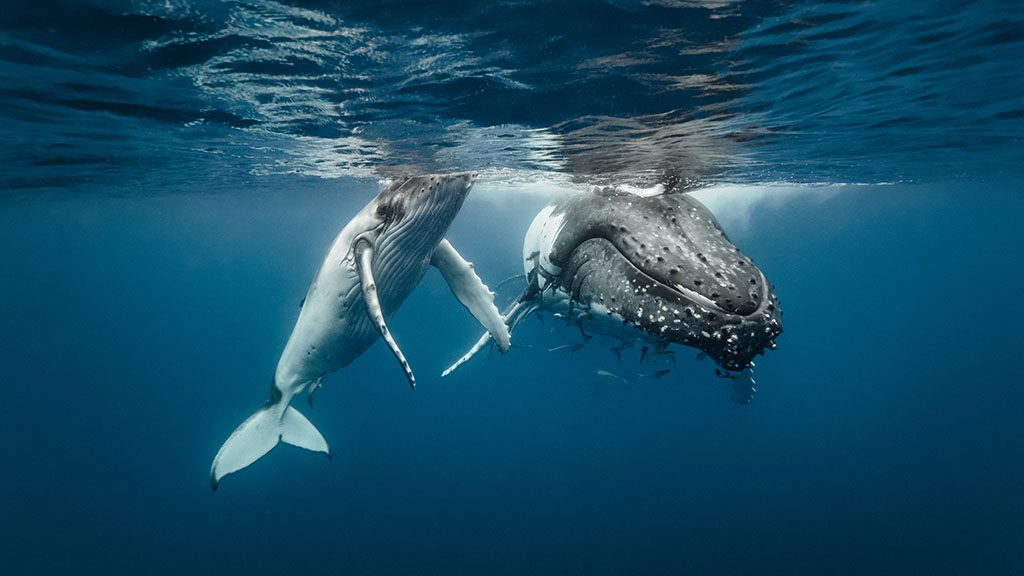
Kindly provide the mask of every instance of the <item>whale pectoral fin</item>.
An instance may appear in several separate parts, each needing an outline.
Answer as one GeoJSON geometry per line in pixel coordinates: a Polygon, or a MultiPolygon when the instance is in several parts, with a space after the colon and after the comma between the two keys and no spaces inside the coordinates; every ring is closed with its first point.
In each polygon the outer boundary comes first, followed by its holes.
{"type": "Polygon", "coordinates": [[[454,363],[442,371],[442,377],[447,377],[464,364],[470,360],[491,341],[491,336],[489,332],[484,332],[473,346],[461,357],[454,363]]]}
{"type": "Polygon", "coordinates": [[[415,377],[407,360],[390,333],[385,321],[382,309],[379,300],[371,268],[373,250],[372,245],[365,240],[357,241],[354,249],[356,263],[360,279],[363,297],[367,307],[367,311],[382,337],[401,365],[411,387],[415,389],[416,384],[415,377]]]}
{"type": "Polygon", "coordinates": [[[483,282],[475,272],[472,264],[464,259],[447,240],[443,239],[434,250],[430,263],[440,271],[455,296],[480,323],[495,341],[503,354],[510,348],[510,332],[503,317],[494,303],[494,294],[483,282]]]}
{"type": "MultiPolygon", "coordinates": [[[[503,316],[510,330],[514,330],[521,320],[532,313],[537,310],[537,306],[531,301],[525,300],[528,294],[524,293],[524,295],[506,310],[503,316]]],[[[442,377],[447,377],[464,364],[470,360],[484,348],[491,340],[491,333],[485,332],[471,348],[459,359],[442,372],[442,377]]]]}

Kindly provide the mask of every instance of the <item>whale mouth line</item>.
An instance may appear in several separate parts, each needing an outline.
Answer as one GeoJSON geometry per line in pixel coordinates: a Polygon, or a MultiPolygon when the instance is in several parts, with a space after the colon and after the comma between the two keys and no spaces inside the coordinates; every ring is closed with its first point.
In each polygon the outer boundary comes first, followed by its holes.
{"type": "MultiPolygon", "coordinates": [[[[660,286],[678,295],[691,302],[714,312],[743,319],[752,317],[756,315],[763,314],[769,298],[765,297],[760,298],[756,307],[752,312],[746,314],[725,309],[709,298],[680,284],[669,284],[652,276],[629,258],[612,240],[602,235],[595,235],[579,243],[578,246],[589,240],[600,240],[610,245],[621,258],[639,275],[644,279],[660,286]]],[[[762,270],[756,269],[760,279],[761,292],[767,287],[767,280],[762,270]]]]}

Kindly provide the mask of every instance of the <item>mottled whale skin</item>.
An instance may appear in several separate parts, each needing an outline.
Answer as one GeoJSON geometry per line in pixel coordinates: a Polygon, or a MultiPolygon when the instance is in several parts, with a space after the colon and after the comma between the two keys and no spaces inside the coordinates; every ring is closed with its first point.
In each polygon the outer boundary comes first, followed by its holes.
{"type": "Polygon", "coordinates": [[[476,176],[469,174],[419,176],[401,179],[384,190],[348,222],[335,239],[308,290],[291,335],[278,362],[268,402],[234,431],[219,451],[211,467],[211,485],[215,490],[222,478],[255,462],[281,442],[330,455],[328,445],[317,429],[289,403],[300,392],[313,393],[324,376],[349,364],[380,338],[386,342],[398,360],[410,385],[416,387],[413,372],[385,323],[417,285],[431,265],[439,269],[457,298],[478,320],[504,351],[509,347],[509,332],[493,301],[493,294],[443,236],[461,207],[476,176]]]}
{"type": "MultiPolygon", "coordinates": [[[[781,311],[777,296],[762,271],[731,242],[709,210],[689,194],[675,192],[646,197],[606,188],[564,196],[543,209],[535,218],[524,239],[523,258],[528,287],[506,316],[512,328],[524,317],[536,311],[551,312],[579,326],[582,333],[648,341],[656,347],[678,344],[701,350],[729,374],[748,370],[756,356],[775,347],[775,339],[782,332],[781,311]]],[[[471,352],[445,372],[448,374],[489,340],[485,334],[471,352]]]]}

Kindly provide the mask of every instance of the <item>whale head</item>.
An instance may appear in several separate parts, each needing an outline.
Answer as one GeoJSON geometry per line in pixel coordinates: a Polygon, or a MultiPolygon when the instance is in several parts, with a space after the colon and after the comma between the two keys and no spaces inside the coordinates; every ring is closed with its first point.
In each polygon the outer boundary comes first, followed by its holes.
{"type": "Polygon", "coordinates": [[[396,247],[407,253],[426,253],[440,242],[463,204],[477,176],[470,173],[446,175],[425,175],[398,179],[378,195],[364,210],[370,221],[368,227],[376,231],[376,245],[383,250],[396,247]]]}
{"type": "Polygon", "coordinates": [[[777,296],[762,271],[730,242],[712,214],[697,200],[686,194],[665,194],[648,198],[607,189],[577,195],[555,205],[538,217],[540,229],[532,231],[533,243],[527,248],[536,260],[539,285],[551,284],[568,295],[572,302],[612,317],[659,340],[698,348],[728,371],[740,371],[749,367],[754,357],[775,346],[775,339],[782,331],[780,309],[777,296]]]}

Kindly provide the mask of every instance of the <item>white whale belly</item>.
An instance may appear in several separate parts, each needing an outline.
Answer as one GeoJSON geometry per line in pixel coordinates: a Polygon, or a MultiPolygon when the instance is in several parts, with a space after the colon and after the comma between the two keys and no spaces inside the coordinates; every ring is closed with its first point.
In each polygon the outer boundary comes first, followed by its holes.
{"type": "MultiPolygon", "coordinates": [[[[349,364],[381,337],[368,312],[362,292],[358,273],[351,258],[333,258],[329,255],[310,288],[290,337],[279,361],[275,377],[278,387],[297,393],[316,380],[349,364]]],[[[390,317],[418,283],[426,271],[428,260],[421,265],[374,272],[382,309],[386,317],[390,317]]]]}

